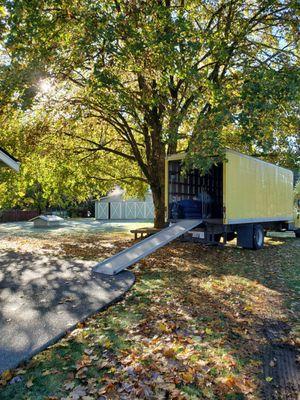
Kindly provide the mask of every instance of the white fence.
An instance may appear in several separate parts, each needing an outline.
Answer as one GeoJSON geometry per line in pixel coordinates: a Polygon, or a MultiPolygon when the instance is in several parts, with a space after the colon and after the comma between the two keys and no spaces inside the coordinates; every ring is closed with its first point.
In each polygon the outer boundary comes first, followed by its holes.
{"type": "Polygon", "coordinates": [[[154,219],[154,208],[153,203],[149,202],[133,201],[123,201],[119,202],[95,202],[95,215],[96,219],[103,220],[111,219],[112,220],[118,220],[122,219],[126,220],[139,219],[154,219]]]}

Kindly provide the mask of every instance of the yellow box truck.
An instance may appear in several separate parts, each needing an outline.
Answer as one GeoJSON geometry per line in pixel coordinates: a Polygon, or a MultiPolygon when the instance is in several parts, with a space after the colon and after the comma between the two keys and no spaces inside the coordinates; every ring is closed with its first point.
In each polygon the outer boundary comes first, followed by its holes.
{"type": "Polygon", "coordinates": [[[225,161],[212,166],[207,174],[201,175],[196,168],[182,175],[182,162],[184,158],[184,153],[172,155],[166,158],[165,199],[166,221],[172,221],[183,219],[200,219],[202,223],[186,235],[186,240],[194,240],[209,243],[219,242],[222,236],[224,242],[237,238],[237,245],[245,248],[258,249],[263,247],[265,234],[269,230],[276,230],[287,229],[294,230],[298,237],[300,233],[299,202],[294,203],[293,180],[293,173],[289,170],[250,156],[226,148],[225,161]],[[298,208],[295,214],[294,205],[298,208]]]}
{"type": "Polygon", "coordinates": [[[294,211],[293,173],[288,170],[246,155],[227,149],[225,161],[212,166],[206,175],[201,175],[198,169],[194,169],[182,175],[182,162],[185,154],[178,154],[167,157],[165,168],[165,206],[167,227],[113,256],[101,262],[94,267],[94,271],[103,274],[113,275],[133,264],[179,237],[189,240],[217,244],[223,236],[224,243],[237,237],[237,244],[244,248],[259,249],[263,247],[265,234],[267,230],[292,229],[299,235],[299,199],[294,203],[298,206],[296,215],[294,211]]]}

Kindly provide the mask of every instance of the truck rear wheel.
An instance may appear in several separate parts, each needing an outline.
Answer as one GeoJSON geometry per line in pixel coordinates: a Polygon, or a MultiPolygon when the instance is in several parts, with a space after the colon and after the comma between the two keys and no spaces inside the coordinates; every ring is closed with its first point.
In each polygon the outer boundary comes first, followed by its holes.
{"type": "Polygon", "coordinates": [[[298,229],[293,232],[295,232],[295,236],[298,238],[300,238],[300,229],[298,229]]]}
{"type": "Polygon", "coordinates": [[[262,226],[263,225],[254,225],[253,230],[253,249],[258,250],[258,249],[262,249],[264,245],[264,230],[262,226]]]}

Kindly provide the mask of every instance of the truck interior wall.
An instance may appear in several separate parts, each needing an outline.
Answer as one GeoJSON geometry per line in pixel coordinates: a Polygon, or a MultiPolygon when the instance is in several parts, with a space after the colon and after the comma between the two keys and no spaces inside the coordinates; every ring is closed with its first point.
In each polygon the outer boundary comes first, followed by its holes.
{"type": "Polygon", "coordinates": [[[168,164],[169,166],[168,177],[168,191],[169,213],[170,211],[170,204],[181,200],[190,199],[201,199],[201,193],[208,193],[212,200],[210,206],[210,218],[222,218],[223,214],[223,165],[220,164],[212,166],[208,173],[201,176],[199,170],[195,169],[191,170],[187,175],[182,174],[182,162],[179,160],[170,160],[168,164]]]}

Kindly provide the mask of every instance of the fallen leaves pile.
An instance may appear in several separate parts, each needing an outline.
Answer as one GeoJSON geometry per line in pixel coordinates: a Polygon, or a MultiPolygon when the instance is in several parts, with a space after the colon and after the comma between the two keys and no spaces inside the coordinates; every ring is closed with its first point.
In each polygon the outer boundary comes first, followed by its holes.
{"type": "MultiPolygon", "coordinates": [[[[234,247],[207,247],[196,244],[175,242],[138,263],[133,270],[137,278],[136,284],[122,301],[88,320],[55,345],[33,358],[27,365],[13,371],[6,371],[1,378],[2,390],[1,399],[93,400],[98,399],[259,399],[261,387],[261,351],[266,342],[263,332],[264,326],[271,321],[293,322],[296,317],[295,307],[286,308],[286,299],[293,299],[293,306],[299,295],[289,280],[298,266],[300,248],[295,240],[269,239],[265,250],[257,252],[238,249],[234,247]]],[[[60,246],[67,256],[86,258],[90,256],[106,257],[124,247],[126,240],[118,238],[109,242],[105,239],[90,236],[78,242],[70,237],[59,243],[52,243],[52,247],[60,246]]],[[[46,246],[44,241],[40,247],[46,246]]]]}
{"type": "Polygon", "coordinates": [[[78,234],[73,235],[69,234],[48,236],[47,233],[41,233],[38,235],[23,236],[11,235],[2,235],[0,243],[0,251],[12,250],[21,253],[31,252],[35,254],[43,254],[63,257],[82,258],[87,258],[92,259],[103,255],[103,249],[106,257],[107,256],[114,254],[119,248],[128,246],[128,239],[132,237],[125,233],[109,234],[103,234],[99,235],[93,234],[78,234]]]}

